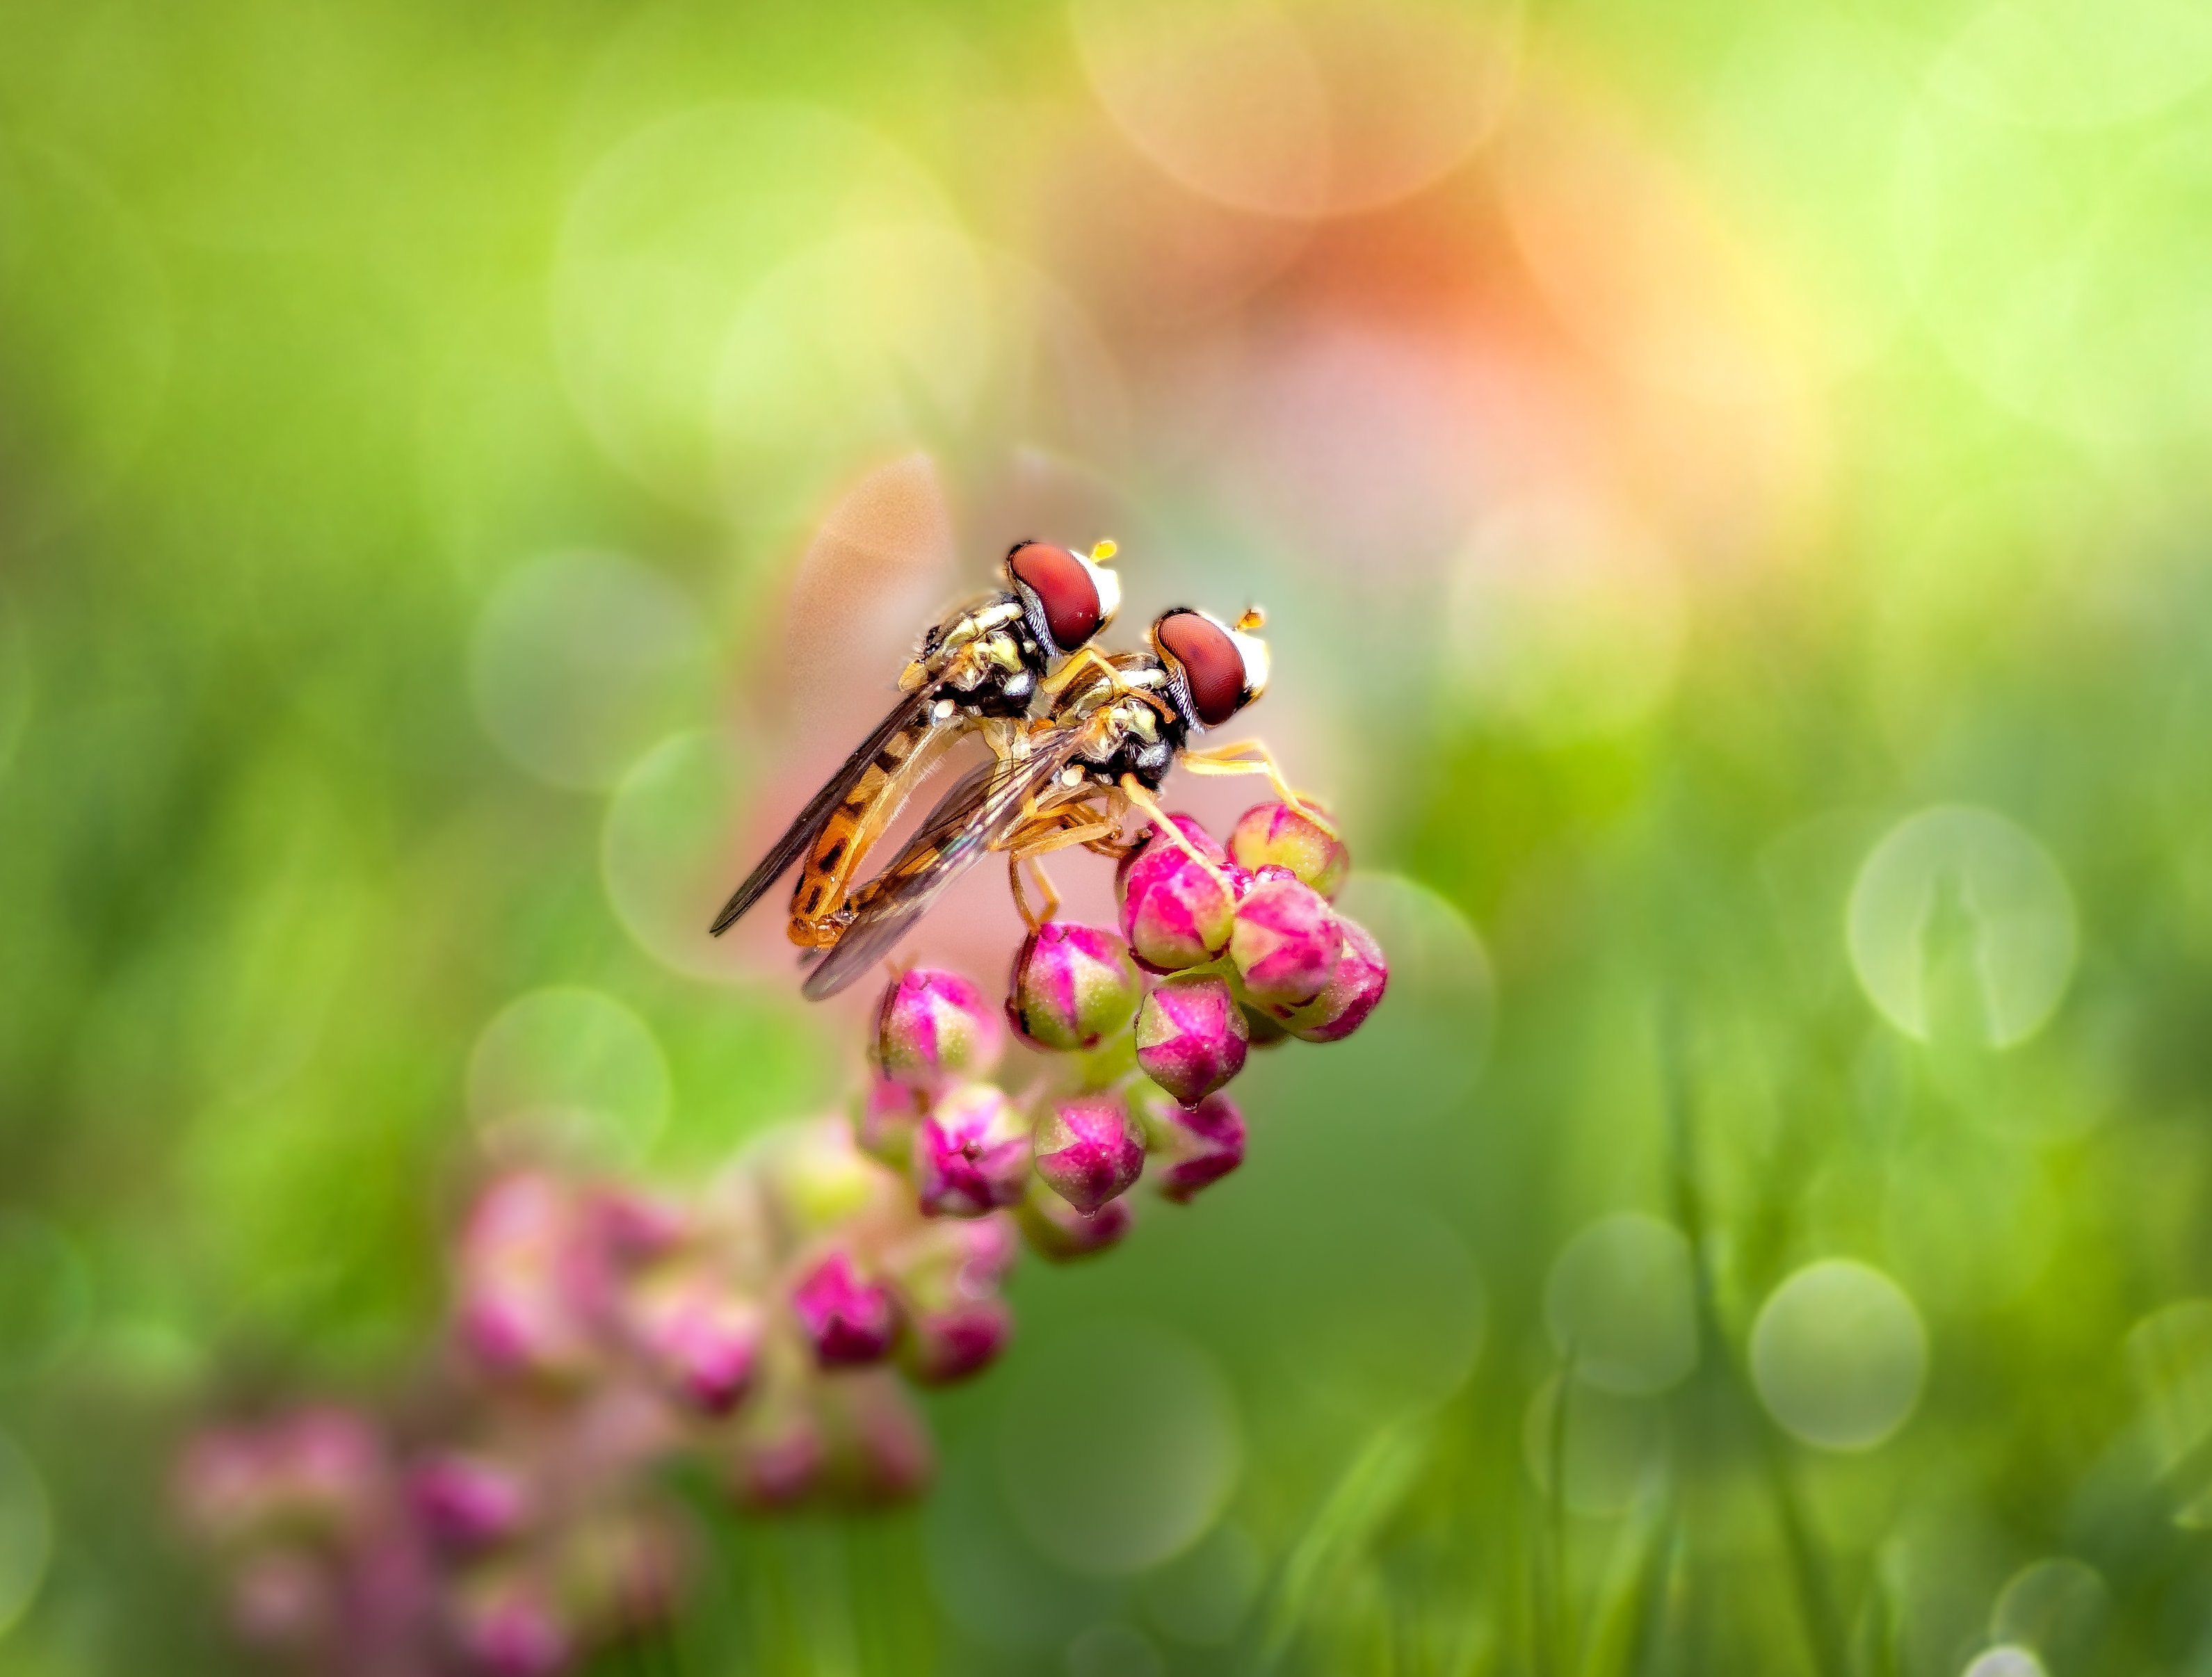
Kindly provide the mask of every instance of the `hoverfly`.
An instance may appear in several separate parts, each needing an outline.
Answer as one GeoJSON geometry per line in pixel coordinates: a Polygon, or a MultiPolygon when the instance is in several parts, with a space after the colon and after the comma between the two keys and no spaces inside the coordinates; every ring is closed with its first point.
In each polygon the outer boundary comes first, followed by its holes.
{"type": "Polygon", "coordinates": [[[930,629],[899,679],[900,701],[809,802],[717,914],[709,930],[719,937],[754,906],[792,863],[805,856],[793,896],[789,936],[805,948],[836,944],[850,916],[847,895],[859,863],[946,749],[969,731],[1024,717],[1047,677],[1110,622],[1119,605],[1119,580],[1105,567],[1115,550],[1113,543],[1099,543],[1087,556],[1048,544],[1025,540],[1012,546],[1001,566],[1006,588],[981,597],[930,629]]]}
{"type": "MultiPolygon", "coordinates": [[[[1191,735],[1224,724],[1265,691],[1269,670],[1261,613],[1249,611],[1232,627],[1192,608],[1164,612],[1150,629],[1148,652],[1106,656],[1087,648],[1043,684],[1053,703],[1048,714],[988,734],[995,756],[952,786],[890,864],[854,894],[841,939],[819,956],[802,986],[809,999],[821,1000],[846,988],[890,952],[952,883],[987,853],[1006,853],[1018,907],[1034,926],[1021,886],[1019,867],[1055,849],[1079,844],[1117,856],[1134,848],[1116,836],[1132,809],[1147,817],[1167,841],[1190,848],[1153,798],[1176,762],[1200,774],[1267,774],[1287,802],[1300,803],[1256,741],[1196,751],[1188,745],[1191,735]]],[[[1058,900],[1042,877],[1048,919],[1058,900]]]]}

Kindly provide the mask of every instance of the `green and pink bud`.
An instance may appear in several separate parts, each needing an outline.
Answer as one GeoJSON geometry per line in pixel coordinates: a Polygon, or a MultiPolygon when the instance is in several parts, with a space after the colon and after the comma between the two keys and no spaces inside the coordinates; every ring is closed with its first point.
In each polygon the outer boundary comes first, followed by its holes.
{"type": "Polygon", "coordinates": [[[569,1186],[542,1172],[518,1172],[493,1181],[478,1198],[462,1234],[459,1255],[459,1324],[463,1342],[482,1364],[498,1373],[558,1379],[576,1378],[595,1363],[598,1347],[597,1325],[608,1288],[604,1232],[593,1211],[569,1186]]]}
{"type": "Polygon", "coordinates": [[[732,1467],[732,1487],[739,1501],[750,1507],[764,1510],[792,1506],[811,1494],[820,1481],[828,1455],[827,1441],[809,1393],[802,1388],[771,1388],[740,1411],[732,1467]]]}
{"type": "Polygon", "coordinates": [[[928,1428],[900,1382],[888,1370],[839,1376],[823,1383],[818,1395],[828,1445],[828,1472],[834,1489],[848,1501],[868,1505],[908,1500],[925,1491],[935,1473],[935,1453],[928,1428]]]}
{"type": "Polygon", "coordinates": [[[672,1265],[639,1280],[624,1302],[623,1315],[632,1341],[662,1384],[687,1406],[709,1417],[727,1414],[743,1400],[753,1377],[765,1326],[765,1314],[757,1302],[731,1286],[724,1278],[702,1264],[672,1265]]]}
{"type": "Polygon", "coordinates": [[[1134,1029],[1138,1065],[1146,1076],[1182,1105],[1192,1108],[1231,1081],[1243,1068],[1249,1035],[1242,1010],[1224,979],[1206,975],[1172,979],[1154,987],[1139,1010],[1134,1029]]]}
{"type": "Polygon", "coordinates": [[[1087,1094],[1058,1101],[1036,1131],[1035,1162],[1037,1177],[1079,1212],[1090,1216],[1126,1191],[1141,1174],[1144,1159],[1143,1145],[1121,1100],[1109,1094],[1087,1094]]]}
{"type": "Polygon", "coordinates": [[[1268,865],[1288,868],[1298,879],[1325,899],[1334,900],[1351,871],[1350,854],[1324,811],[1309,804],[1304,811],[1281,802],[1255,806],[1240,817],[1231,835],[1228,851],[1238,866],[1255,874],[1268,865]]]}
{"type": "Polygon", "coordinates": [[[1285,1016],[1285,1023],[1293,1034],[1308,1042],[1333,1042],[1352,1035],[1381,1001],[1387,988],[1389,975],[1385,957],[1373,936],[1352,921],[1340,917],[1344,934],[1344,949],[1329,982],[1311,1003],[1285,1016]]]}
{"type": "Polygon", "coordinates": [[[975,985],[956,973],[923,969],[906,972],[886,987],[878,1014],[874,1048],[875,1067],[884,1078],[934,1092],[954,1083],[989,1075],[1003,1053],[1005,1031],[999,1015],[975,985]]]}
{"type": "Polygon", "coordinates": [[[1000,1212],[977,1220],[931,1224],[885,1255],[903,1325],[899,1352],[908,1373],[921,1383],[941,1384],[964,1377],[994,1360],[1011,1336],[1012,1315],[997,1296],[998,1284],[1019,1249],[1012,1217],[1000,1212]]]}
{"type": "Polygon", "coordinates": [[[1143,981],[1127,943],[1110,929],[1067,922],[1048,921],[1028,935],[1015,960],[1005,1011],[1015,1031],[1030,1045],[1051,1051],[1089,1050],[1127,1026],[1143,993],[1143,981]]]}
{"type": "Polygon", "coordinates": [[[1262,868],[1236,907],[1230,951],[1249,997],[1261,1007],[1279,1010],[1299,1007],[1313,1000],[1330,981],[1342,953],[1344,939],[1340,921],[1322,896],[1304,884],[1288,868],[1271,864],[1262,868]]]}
{"type": "Polygon", "coordinates": [[[861,1152],[896,1170],[905,1172],[910,1166],[914,1136],[930,1104],[927,1091],[878,1075],[872,1075],[854,1114],[854,1143],[861,1152]]]}
{"type": "Polygon", "coordinates": [[[1247,1129],[1237,1106],[1224,1096],[1213,1093],[1188,1109],[1167,1100],[1148,1099],[1140,1103],[1150,1162],[1149,1176],[1160,1196],[1177,1203],[1187,1203],[1195,1194],[1237,1168],[1243,1159],[1247,1129]]]}
{"type": "Polygon", "coordinates": [[[1013,1314],[1002,1299],[986,1297],[952,1303],[942,1309],[909,1310],[905,1316],[905,1330],[900,1344],[901,1364],[914,1380],[924,1385],[950,1384],[975,1374],[996,1359],[1012,1337],[1013,1314]]]}
{"type": "Polygon", "coordinates": [[[261,1426],[210,1430],[192,1441],[179,1461],[176,1489],[180,1512],[201,1534],[219,1543],[245,1546],[284,1536],[329,1542],[356,1537],[370,1524],[389,1492],[392,1473],[382,1441],[367,1419],[349,1409],[318,1406],[281,1416],[261,1426]]]}
{"type": "Polygon", "coordinates": [[[532,1497],[522,1475],[508,1464],[483,1454],[454,1450],[437,1453],[417,1463],[409,1478],[409,1500],[419,1528],[438,1547],[451,1552],[467,1552],[507,1543],[520,1534],[531,1516],[532,1497]]]}
{"type": "Polygon", "coordinates": [[[975,1082],[954,1090],[941,1098],[916,1131],[911,1150],[911,1172],[921,1210],[927,1215],[975,1218],[1018,1200],[1031,1161],[1030,1127],[1011,1099],[995,1085],[975,1082]]]}
{"type": "Polygon", "coordinates": [[[1134,1220],[1126,1197],[1109,1200],[1092,1214],[1085,1214],[1042,1182],[1035,1181],[1016,1212],[1021,1231],[1033,1250],[1051,1261],[1065,1262],[1095,1255],[1114,1247],[1127,1235],[1134,1220]]]}
{"type": "Polygon", "coordinates": [[[532,1574],[519,1568],[504,1568],[471,1578],[453,1606],[453,1634],[464,1668],[483,1677],[551,1677],[571,1668],[576,1658],[574,1638],[550,1590],[532,1574]]]}
{"type": "Polygon", "coordinates": [[[1215,959],[1230,942],[1237,898],[1246,878],[1211,837],[1189,817],[1170,817],[1189,842],[1189,850],[1155,831],[1146,847],[1124,863],[1120,878],[1121,927],[1138,962],[1154,972],[1176,972],[1215,959]]]}
{"type": "Polygon", "coordinates": [[[886,1287],[860,1277],[848,1254],[839,1250],[820,1261],[801,1281],[792,1295],[792,1307],[818,1362],[825,1367],[865,1364],[883,1359],[891,1350],[896,1323],[891,1297],[886,1287]]]}

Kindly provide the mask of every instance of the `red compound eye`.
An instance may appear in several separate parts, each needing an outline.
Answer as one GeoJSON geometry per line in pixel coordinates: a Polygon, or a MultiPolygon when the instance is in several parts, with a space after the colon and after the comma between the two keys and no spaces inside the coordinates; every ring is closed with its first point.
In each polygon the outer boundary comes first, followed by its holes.
{"type": "Polygon", "coordinates": [[[1245,669],[1242,654],[1226,630],[1199,613],[1184,611],[1168,614],[1160,620],[1155,631],[1161,648],[1183,668],[1199,720],[1209,728],[1224,722],[1242,707],[1245,690],[1245,669]]]}
{"type": "Polygon", "coordinates": [[[1057,648],[1064,653],[1083,646],[1097,632],[1103,618],[1098,588],[1085,566],[1066,549],[1042,543],[1028,543],[1015,549],[1006,560],[1007,569],[1018,585],[1033,593],[1042,609],[1048,629],[1057,648]]]}

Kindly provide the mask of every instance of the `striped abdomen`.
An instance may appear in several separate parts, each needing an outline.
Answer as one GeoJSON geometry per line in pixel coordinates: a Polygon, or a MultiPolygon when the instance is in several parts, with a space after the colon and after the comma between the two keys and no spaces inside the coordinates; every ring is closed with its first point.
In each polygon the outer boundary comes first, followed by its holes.
{"type": "Polygon", "coordinates": [[[901,729],[884,744],[862,775],[828,819],[801,866],[793,895],[788,933],[793,942],[805,947],[834,945],[844,927],[849,889],[860,863],[938,756],[968,726],[968,718],[959,716],[945,722],[915,722],[901,729]]]}

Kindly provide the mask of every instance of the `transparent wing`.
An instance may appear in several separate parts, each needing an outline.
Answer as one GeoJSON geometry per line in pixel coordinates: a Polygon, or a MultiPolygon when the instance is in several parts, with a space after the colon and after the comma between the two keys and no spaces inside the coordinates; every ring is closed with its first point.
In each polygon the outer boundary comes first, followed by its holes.
{"type": "Polygon", "coordinates": [[[935,904],[948,887],[987,853],[1003,845],[1073,756],[1078,738],[1071,731],[1019,756],[1008,756],[979,766],[954,784],[895,859],[856,896],[858,911],[836,945],[811,968],[801,988],[807,998],[818,1000],[836,993],[873,968],[935,904]]]}
{"type": "Polygon", "coordinates": [[[785,872],[809,851],[830,817],[865,775],[875,757],[899,732],[919,722],[936,694],[934,685],[902,698],[823,786],[719,912],[709,930],[718,937],[749,911],[785,872]]]}

